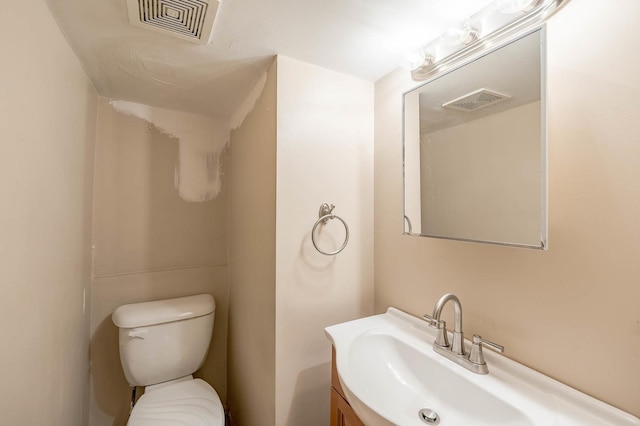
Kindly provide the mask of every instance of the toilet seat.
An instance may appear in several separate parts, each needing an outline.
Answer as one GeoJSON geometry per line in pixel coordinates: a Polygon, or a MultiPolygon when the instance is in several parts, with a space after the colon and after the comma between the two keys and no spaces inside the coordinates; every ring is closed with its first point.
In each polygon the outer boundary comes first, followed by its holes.
{"type": "Polygon", "coordinates": [[[126,426],[225,426],[224,410],[219,397],[214,389],[207,383],[200,379],[190,379],[167,384],[147,392],[137,401],[126,426]]]}

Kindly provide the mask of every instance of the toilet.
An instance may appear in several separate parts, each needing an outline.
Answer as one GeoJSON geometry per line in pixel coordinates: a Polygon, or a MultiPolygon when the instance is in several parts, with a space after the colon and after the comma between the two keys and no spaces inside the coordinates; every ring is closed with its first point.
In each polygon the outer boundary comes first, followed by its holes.
{"type": "Polygon", "coordinates": [[[191,376],[203,364],[207,354],[214,324],[215,300],[210,294],[192,296],[124,305],[116,309],[112,315],[113,322],[119,329],[119,348],[122,367],[127,381],[132,386],[145,386],[145,391],[133,408],[127,426],[223,426],[225,422],[224,410],[218,394],[207,382],[191,376]]]}

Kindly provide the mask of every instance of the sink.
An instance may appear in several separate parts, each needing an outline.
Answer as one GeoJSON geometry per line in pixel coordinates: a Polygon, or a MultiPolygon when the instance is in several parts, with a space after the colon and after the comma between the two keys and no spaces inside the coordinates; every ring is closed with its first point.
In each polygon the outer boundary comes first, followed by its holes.
{"type": "Polygon", "coordinates": [[[436,333],[424,321],[394,308],[389,308],[386,313],[328,327],[324,330],[335,348],[337,372],[346,397],[356,414],[367,426],[412,425],[439,424],[443,426],[481,425],[546,426],[615,426],[640,425],[639,419],[541,374],[503,356],[486,351],[485,356],[489,369],[488,376],[473,373],[434,352],[432,346],[436,333]],[[437,413],[437,421],[421,420],[420,411],[424,409],[437,413]]]}

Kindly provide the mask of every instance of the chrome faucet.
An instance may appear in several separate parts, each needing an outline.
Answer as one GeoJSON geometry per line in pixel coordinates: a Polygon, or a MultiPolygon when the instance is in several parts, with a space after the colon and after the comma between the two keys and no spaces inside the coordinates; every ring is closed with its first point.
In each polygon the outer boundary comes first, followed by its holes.
{"type": "MultiPolygon", "coordinates": [[[[455,355],[465,355],[464,340],[462,329],[462,309],[460,300],[454,294],[448,293],[439,298],[434,307],[433,312],[433,320],[440,322],[441,313],[444,307],[447,302],[452,301],[454,308],[454,323],[453,340],[450,349],[455,355]]],[[[445,330],[442,334],[446,334],[446,327],[445,330]]],[[[439,331],[440,334],[443,331],[439,331]]]]}
{"type": "Polygon", "coordinates": [[[462,309],[460,300],[454,294],[448,293],[438,299],[434,307],[432,316],[424,314],[423,318],[429,323],[431,327],[437,328],[437,335],[433,345],[434,351],[475,373],[480,374],[488,374],[488,368],[481,349],[483,345],[500,353],[504,352],[504,347],[483,339],[478,335],[474,334],[470,354],[466,353],[462,328],[462,309]],[[449,300],[453,303],[454,309],[454,327],[452,343],[449,343],[445,321],[440,319],[443,308],[449,300]]]}

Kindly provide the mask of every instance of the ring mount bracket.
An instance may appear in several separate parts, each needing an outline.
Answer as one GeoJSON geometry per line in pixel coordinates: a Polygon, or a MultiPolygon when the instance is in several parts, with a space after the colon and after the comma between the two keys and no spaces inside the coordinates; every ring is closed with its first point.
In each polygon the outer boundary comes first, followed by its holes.
{"type": "MultiPolygon", "coordinates": [[[[319,209],[319,215],[318,213],[319,218],[322,218],[326,216],[330,216],[335,208],[335,204],[322,203],[319,209]]],[[[322,219],[322,224],[327,224],[329,219],[329,217],[322,219]]]]}

